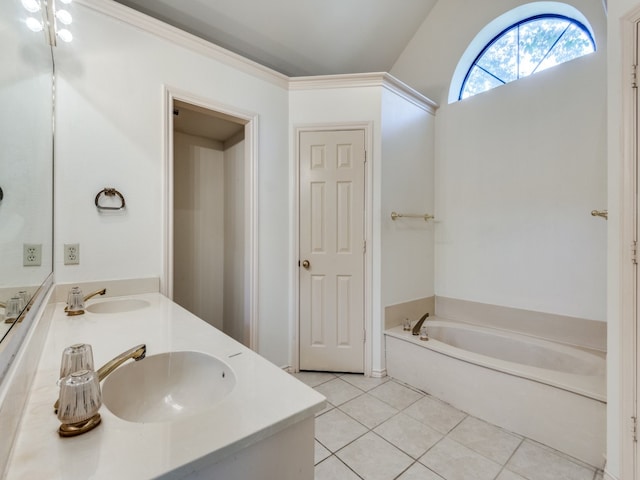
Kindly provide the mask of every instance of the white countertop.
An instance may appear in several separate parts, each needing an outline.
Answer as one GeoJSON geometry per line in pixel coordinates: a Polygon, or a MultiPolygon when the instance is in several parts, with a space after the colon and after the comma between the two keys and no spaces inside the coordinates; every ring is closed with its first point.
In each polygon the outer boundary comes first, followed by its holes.
{"type": "MultiPolygon", "coordinates": [[[[159,293],[119,297],[146,299],[151,305],[143,309],[125,313],[94,314],[90,312],[74,317],[65,316],[63,303],[57,304],[7,472],[7,479],[114,479],[159,477],[177,478],[211,464],[246,447],[313,415],[324,407],[325,399],[318,393],[268,361],[185,310],[159,293]],[[88,433],[73,438],[60,438],[57,432],[59,422],[52,407],[58,395],[57,382],[62,349],[75,343],[88,343],[92,345],[96,368],[133,346],[143,343],[147,345],[147,356],[170,351],[192,350],[210,354],[226,362],[235,371],[237,382],[232,392],[207,412],[173,422],[159,423],[133,423],[118,418],[103,405],[100,411],[103,423],[88,433]]],[[[89,304],[112,299],[93,299],[89,304]]]]}

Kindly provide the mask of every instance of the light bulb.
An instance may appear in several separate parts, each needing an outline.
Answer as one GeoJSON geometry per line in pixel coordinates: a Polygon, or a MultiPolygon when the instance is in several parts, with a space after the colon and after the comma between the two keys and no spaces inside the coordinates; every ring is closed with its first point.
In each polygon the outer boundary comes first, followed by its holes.
{"type": "Polygon", "coordinates": [[[27,11],[31,13],[35,13],[39,11],[41,9],[41,5],[39,0],[21,0],[21,2],[23,6],[27,11]]]}
{"type": "Polygon", "coordinates": [[[68,11],[64,10],[57,10],[56,13],[56,17],[62,24],[66,25],[70,25],[72,22],[72,16],[68,11]]]}
{"type": "Polygon", "coordinates": [[[28,28],[34,32],[39,32],[43,30],[44,26],[43,27],[43,22],[33,17],[28,17],[26,20],[26,24],[28,28]]]}
{"type": "Polygon", "coordinates": [[[67,42],[71,42],[73,38],[73,37],[70,31],[66,29],[61,29],[56,32],[58,36],[62,41],[67,42]]]}

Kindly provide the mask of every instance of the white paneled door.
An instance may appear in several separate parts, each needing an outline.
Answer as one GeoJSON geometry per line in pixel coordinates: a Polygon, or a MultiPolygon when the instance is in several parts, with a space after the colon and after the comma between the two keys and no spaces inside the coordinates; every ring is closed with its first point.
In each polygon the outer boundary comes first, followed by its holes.
{"type": "Polygon", "coordinates": [[[299,144],[300,199],[299,238],[300,261],[299,265],[299,322],[300,369],[362,373],[364,369],[364,268],[365,243],[364,230],[365,206],[365,130],[300,131],[299,144]]]}

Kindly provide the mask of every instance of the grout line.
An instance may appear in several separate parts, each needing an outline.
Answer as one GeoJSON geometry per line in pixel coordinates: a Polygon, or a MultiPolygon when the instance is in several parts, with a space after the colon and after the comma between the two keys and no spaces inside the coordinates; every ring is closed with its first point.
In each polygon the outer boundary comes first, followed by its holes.
{"type": "MultiPolygon", "coordinates": [[[[518,445],[513,451],[509,457],[505,462],[501,469],[496,477],[496,478],[500,476],[501,473],[505,470],[507,465],[524,442],[525,438],[523,436],[520,441],[518,445]]],[[[518,475],[520,475],[519,472],[518,475]]]]}
{"type": "MultiPolygon", "coordinates": [[[[450,433],[454,430],[465,420],[471,416],[466,412],[464,412],[460,410],[457,410],[464,414],[464,417],[450,429],[449,430],[445,435],[445,436],[449,436],[450,433]]],[[[465,447],[467,445],[461,444],[465,447]]],[[[470,450],[474,451],[474,450],[470,448],[470,450]]],[[[458,442],[456,443],[460,443],[462,442],[458,442]]],[[[456,407],[451,407],[454,408],[456,407]]],[[[478,453],[480,452],[475,452],[478,453]]]]}
{"type": "Polygon", "coordinates": [[[350,470],[359,478],[364,480],[363,477],[358,474],[358,473],[339,457],[336,455],[335,454],[335,458],[342,463],[350,470]]]}
{"type": "MultiPolygon", "coordinates": [[[[377,428],[403,413],[401,410],[396,413],[383,422],[372,429],[371,430],[373,433],[379,436],[384,440],[391,444],[398,449],[416,461],[418,461],[418,458],[422,456],[427,450],[421,454],[416,458],[412,457],[414,456],[397,445],[392,443],[376,431],[374,430],[377,428]]],[[[406,417],[410,418],[416,422],[422,423],[405,414],[406,417]]],[[[430,427],[426,427],[434,431],[440,435],[443,435],[438,432],[430,427]]],[[[420,424],[423,426],[425,424],[420,424]]]]}
{"type": "Polygon", "coordinates": [[[417,463],[418,463],[417,460],[414,460],[410,465],[396,476],[393,480],[397,480],[406,472],[417,463]]]}
{"type": "Polygon", "coordinates": [[[546,451],[559,458],[570,462],[579,467],[594,470],[598,471],[598,467],[589,464],[579,459],[572,456],[553,447],[544,444],[538,441],[528,437],[524,437],[524,441],[527,441],[533,445],[546,451]]]}
{"type": "MultiPolygon", "coordinates": [[[[396,383],[396,385],[407,388],[412,391],[421,395],[422,396],[417,399],[398,411],[403,411],[420,400],[429,395],[425,393],[411,388],[410,388],[405,385],[398,382],[393,379],[389,381],[385,382],[385,384],[392,382],[396,383]]],[[[377,399],[383,402],[392,407],[397,409],[397,407],[382,399],[371,393],[369,393],[379,387],[379,386],[365,393],[368,393],[377,399]]]]}
{"type": "Polygon", "coordinates": [[[503,467],[505,466],[514,454],[526,437],[516,434],[491,423],[483,420],[470,414],[466,414],[466,416],[444,436],[448,436],[464,421],[469,418],[475,419],[485,423],[490,426],[497,428],[500,432],[521,440],[504,463],[501,463],[497,460],[489,457],[482,452],[475,449],[473,446],[466,443],[464,441],[451,438],[451,440],[456,442],[475,453],[488,460],[503,467]]]}

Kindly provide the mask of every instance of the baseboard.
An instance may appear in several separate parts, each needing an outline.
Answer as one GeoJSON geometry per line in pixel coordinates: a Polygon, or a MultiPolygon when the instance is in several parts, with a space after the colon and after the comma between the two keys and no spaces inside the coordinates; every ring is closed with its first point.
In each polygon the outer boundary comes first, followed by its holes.
{"type": "Polygon", "coordinates": [[[387,376],[387,372],[386,369],[381,369],[383,370],[372,370],[371,373],[371,377],[376,378],[382,378],[387,376]]]}
{"type": "Polygon", "coordinates": [[[291,373],[295,373],[295,371],[293,367],[291,366],[281,366],[280,368],[284,371],[291,374],[291,373]]]}
{"type": "Polygon", "coordinates": [[[604,472],[603,476],[603,480],[619,480],[618,477],[615,476],[611,474],[605,469],[604,472]]]}

